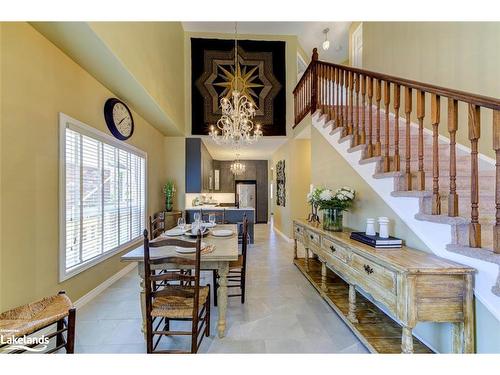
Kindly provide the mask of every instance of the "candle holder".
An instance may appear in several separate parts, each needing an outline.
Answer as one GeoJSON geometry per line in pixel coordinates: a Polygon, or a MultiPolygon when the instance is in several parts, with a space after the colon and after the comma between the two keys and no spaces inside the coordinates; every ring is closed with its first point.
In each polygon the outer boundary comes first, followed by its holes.
{"type": "Polygon", "coordinates": [[[318,212],[318,206],[314,204],[311,204],[311,212],[308,217],[307,221],[311,223],[320,223],[318,212]]]}

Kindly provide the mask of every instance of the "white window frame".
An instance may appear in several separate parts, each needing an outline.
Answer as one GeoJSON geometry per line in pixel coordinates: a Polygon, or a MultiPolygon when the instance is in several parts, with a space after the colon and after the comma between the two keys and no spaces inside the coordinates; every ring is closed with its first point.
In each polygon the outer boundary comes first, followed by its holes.
{"type": "Polygon", "coordinates": [[[145,162],[145,176],[144,197],[145,205],[143,223],[144,221],[144,228],[147,228],[148,186],[148,162],[147,153],[135,147],[117,139],[77,120],[63,113],[59,113],[59,218],[59,282],[66,280],[82,272],[131,247],[140,245],[143,241],[141,232],[139,237],[121,245],[114,249],[82,263],[74,267],[70,271],[66,270],[66,133],[66,129],[70,128],[82,134],[93,138],[112,146],[137,155],[144,158],[145,162]]]}

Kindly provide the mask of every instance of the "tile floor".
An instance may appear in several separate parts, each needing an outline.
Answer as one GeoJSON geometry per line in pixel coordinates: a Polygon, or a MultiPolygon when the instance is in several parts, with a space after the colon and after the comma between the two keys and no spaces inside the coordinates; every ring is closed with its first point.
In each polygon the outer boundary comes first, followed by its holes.
{"type": "MultiPolygon", "coordinates": [[[[248,276],[246,301],[243,306],[237,297],[230,298],[227,316],[227,333],[225,338],[219,339],[216,332],[217,310],[212,306],[212,315],[211,336],[204,339],[199,352],[204,353],[367,353],[366,349],[341,320],[322,299],[292,263],[293,247],[274,231],[270,225],[258,224],[255,231],[255,244],[248,249],[247,272],[248,276]]],[[[76,346],[74,350],[78,353],[145,353],[145,344],[141,330],[141,315],[139,297],[139,278],[136,268],[79,310],[77,316],[76,346]]],[[[164,337],[159,346],[188,349],[190,340],[185,337],[164,337]]],[[[179,328],[186,323],[174,322],[174,328],[179,328]]],[[[211,273],[206,273],[206,282],[211,282],[211,273]]]]}

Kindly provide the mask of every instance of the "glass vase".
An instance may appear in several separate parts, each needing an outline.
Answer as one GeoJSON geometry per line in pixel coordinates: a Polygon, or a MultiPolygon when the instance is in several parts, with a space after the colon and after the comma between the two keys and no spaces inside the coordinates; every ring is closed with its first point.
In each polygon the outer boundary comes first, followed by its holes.
{"type": "Polygon", "coordinates": [[[343,230],[343,211],[339,209],[333,208],[323,209],[323,229],[333,231],[339,232],[343,230]]]}
{"type": "Polygon", "coordinates": [[[165,208],[166,212],[171,212],[173,208],[173,201],[171,197],[167,197],[165,201],[165,208]]]}

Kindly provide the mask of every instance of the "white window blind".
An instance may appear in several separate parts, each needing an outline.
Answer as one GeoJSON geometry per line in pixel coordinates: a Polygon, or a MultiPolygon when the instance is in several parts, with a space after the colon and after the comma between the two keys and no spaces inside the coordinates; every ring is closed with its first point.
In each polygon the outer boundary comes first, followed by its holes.
{"type": "Polygon", "coordinates": [[[61,171],[65,177],[60,180],[64,185],[62,201],[64,205],[61,223],[64,237],[61,241],[61,279],[67,278],[121,250],[132,243],[140,240],[145,221],[145,209],[146,161],[145,154],[140,151],[61,114],[61,150],[63,154],[61,171]]]}

